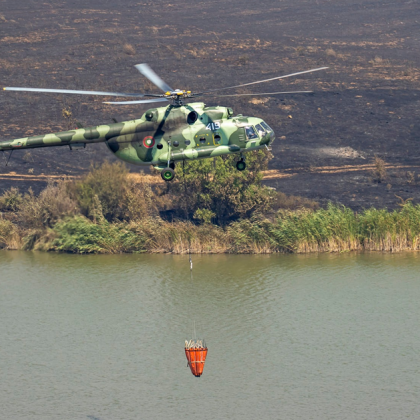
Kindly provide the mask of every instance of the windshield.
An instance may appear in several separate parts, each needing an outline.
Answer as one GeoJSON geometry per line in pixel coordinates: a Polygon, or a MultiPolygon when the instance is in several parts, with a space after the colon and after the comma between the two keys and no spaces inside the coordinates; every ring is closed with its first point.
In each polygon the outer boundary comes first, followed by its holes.
{"type": "Polygon", "coordinates": [[[252,127],[245,127],[246,133],[246,135],[249,140],[253,139],[257,139],[258,137],[258,136],[254,128],[252,127]]]}
{"type": "Polygon", "coordinates": [[[273,131],[269,125],[263,121],[262,123],[261,121],[262,128],[263,126],[265,130],[269,132],[273,132],[273,131]]]}
{"type": "Polygon", "coordinates": [[[266,135],[266,131],[262,126],[261,124],[257,124],[255,127],[257,130],[260,136],[262,137],[266,135]]]}

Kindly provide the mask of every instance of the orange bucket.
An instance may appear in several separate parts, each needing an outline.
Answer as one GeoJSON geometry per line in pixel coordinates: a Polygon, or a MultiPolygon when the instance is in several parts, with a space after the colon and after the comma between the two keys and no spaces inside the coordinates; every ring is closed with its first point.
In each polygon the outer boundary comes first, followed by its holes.
{"type": "Polygon", "coordinates": [[[191,340],[190,342],[186,341],[185,349],[185,353],[188,361],[188,365],[192,373],[195,377],[199,377],[202,375],[207,354],[208,350],[204,342],[200,340],[195,341],[191,340]]]}

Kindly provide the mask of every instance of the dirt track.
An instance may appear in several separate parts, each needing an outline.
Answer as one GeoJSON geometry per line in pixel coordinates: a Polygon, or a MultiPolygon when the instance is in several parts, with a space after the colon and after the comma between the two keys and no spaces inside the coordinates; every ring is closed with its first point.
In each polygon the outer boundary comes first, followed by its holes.
{"type": "MultiPolygon", "coordinates": [[[[261,116],[275,128],[277,139],[273,146],[274,157],[266,182],[284,192],[323,201],[331,200],[344,203],[356,209],[372,205],[395,207],[400,200],[394,195],[420,202],[420,100],[420,57],[418,53],[420,39],[420,3],[409,0],[387,3],[377,0],[297,0],[264,0],[260,2],[180,0],[173,4],[158,0],[153,2],[123,1],[22,1],[0,0],[0,79],[2,85],[107,90],[142,91],[153,88],[134,69],[133,64],[147,62],[172,86],[196,90],[236,84],[326,65],[330,70],[253,87],[245,92],[289,90],[314,90],[315,94],[260,98],[224,98],[206,103],[232,106],[236,113],[261,116]],[[372,182],[369,165],[376,154],[389,164],[387,180],[379,184],[372,182]]],[[[102,104],[103,98],[4,92],[0,96],[0,139],[8,139],[66,129],[77,120],[86,125],[131,119],[140,116],[148,107],[113,107],[102,104]],[[72,119],[63,118],[63,109],[72,111],[72,119]]],[[[17,184],[22,190],[31,186],[37,191],[45,185],[45,175],[78,175],[87,170],[93,160],[114,159],[103,144],[80,151],[61,148],[14,152],[8,167],[0,167],[1,190],[17,184]]]]}

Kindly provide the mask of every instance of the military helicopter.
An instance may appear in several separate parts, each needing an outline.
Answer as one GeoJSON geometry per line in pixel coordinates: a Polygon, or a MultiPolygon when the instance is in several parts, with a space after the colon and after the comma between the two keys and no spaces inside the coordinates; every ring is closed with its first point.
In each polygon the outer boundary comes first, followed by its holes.
{"type": "Polygon", "coordinates": [[[238,85],[214,89],[195,93],[178,89],[173,89],[166,83],[146,64],[135,65],[136,69],[161,90],[163,94],[110,92],[16,87],[4,87],[5,91],[17,91],[112,96],[116,97],[147,98],[120,102],[103,102],[114,105],[127,105],[164,102],[173,102],[166,106],[147,110],[140,119],[84,128],[80,126],[76,129],[57,133],[35,136],[0,142],[0,151],[46,147],[69,145],[71,150],[75,148],[86,147],[86,144],[104,142],[117,157],[129,163],[137,165],[152,165],[161,172],[161,176],[164,181],[172,181],[175,176],[175,163],[230,154],[239,154],[240,158],[236,163],[237,170],[242,171],[247,168],[243,153],[266,147],[275,140],[274,130],[262,119],[255,117],[245,117],[240,114],[235,116],[232,108],[219,106],[208,107],[202,102],[184,103],[188,100],[203,96],[219,96],[223,97],[312,93],[307,91],[259,93],[255,94],[245,93],[241,94],[219,95],[220,91],[248,86],[327,69],[323,67],[238,85]]]}

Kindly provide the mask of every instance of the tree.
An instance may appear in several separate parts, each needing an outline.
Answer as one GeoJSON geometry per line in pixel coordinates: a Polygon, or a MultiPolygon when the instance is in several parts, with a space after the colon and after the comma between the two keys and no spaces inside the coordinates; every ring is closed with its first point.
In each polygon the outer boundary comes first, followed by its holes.
{"type": "Polygon", "coordinates": [[[168,185],[168,193],[173,194],[175,207],[179,215],[189,219],[195,218],[203,222],[209,222],[211,218],[216,223],[223,226],[239,218],[250,217],[253,213],[266,211],[270,209],[273,196],[272,191],[261,183],[263,176],[262,171],[266,169],[271,156],[269,152],[262,150],[246,154],[247,169],[241,172],[237,170],[235,165],[237,156],[226,156],[188,162],[184,165],[178,164],[176,168],[177,180],[168,185]]]}

